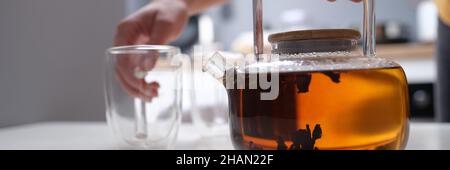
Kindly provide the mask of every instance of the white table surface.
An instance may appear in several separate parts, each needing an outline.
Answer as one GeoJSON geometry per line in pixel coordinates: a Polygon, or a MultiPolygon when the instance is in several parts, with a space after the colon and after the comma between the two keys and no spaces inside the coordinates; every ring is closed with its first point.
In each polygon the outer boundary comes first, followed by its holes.
{"type": "MultiPolygon", "coordinates": [[[[43,149],[56,150],[62,149],[75,150],[79,149],[88,150],[94,150],[117,149],[111,131],[104,122],[44,122],[42,123],[32,124],[0,129],[0,149],[4,150],[17,149],[21,150],[26,149],[39,150],[43,149]]],[[[424,123],[411,123],[410,130],[410,135],[407,149],[414,150],[450,150],[450,124],[424,123]]],[[[225,132],[212,138],[205,138],[195,133],[196,131],[192,125],[185,124],[180,128],[179,138],[175,149],[233,149],[227,133],[225,132]]]]}

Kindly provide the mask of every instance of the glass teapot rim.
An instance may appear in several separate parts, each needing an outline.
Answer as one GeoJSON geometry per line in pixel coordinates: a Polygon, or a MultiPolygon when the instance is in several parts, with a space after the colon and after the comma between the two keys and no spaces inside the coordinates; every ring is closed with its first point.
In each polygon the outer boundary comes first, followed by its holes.
{"type": "Polygon", "coordinates": [[[281,54],[262,54],[257,61],[256,58],[253,54],[244,55],[244,54],[225,52],[217,52],[210,57],[203,67],[203,71],[208,72],[218,79],[223,78],[227,72],[233,70],[239,73],[261,73],[304,72],[327,71],[350,70],[359,70],[368,69],[387,68],[400,67],[400,65],[390,59],[377,57],[367,57],[361,54],[357,55],[333,55],[333,53],[327,53],[322,55],[318,54],[297,54],[293,55],[281,54]],[[227,55],[234,55],[229,60],[227,55]]]}

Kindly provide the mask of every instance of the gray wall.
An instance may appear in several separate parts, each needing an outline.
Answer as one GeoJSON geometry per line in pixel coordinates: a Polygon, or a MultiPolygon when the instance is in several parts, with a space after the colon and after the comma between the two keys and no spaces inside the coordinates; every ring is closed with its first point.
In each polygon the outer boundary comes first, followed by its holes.
{"type": "Polygon", "coordinates": [[[124,1],[117,0],[0,0],[0,126],[5,126],[44,120],[102,120],[105,118],[102,85],[102,66],[105,49],[111,46],[116,24],[124,15],[124,1]]]}

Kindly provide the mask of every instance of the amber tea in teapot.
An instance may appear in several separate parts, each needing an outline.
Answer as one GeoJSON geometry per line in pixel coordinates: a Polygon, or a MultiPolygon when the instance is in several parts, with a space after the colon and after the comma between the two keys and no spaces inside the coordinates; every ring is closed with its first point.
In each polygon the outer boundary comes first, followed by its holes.
{"type": "MultiPolygon", "coordinates": [[[[335,70],[299,71],[283,72],[279,74],[280,79],[279,84],[280,90],[278,98],[274,100],[260,100],[261,89],[228,89],[230,104],[230,116],[232,140],[237,149],[268,149],[293,150],[302,149],[306,150],[319,149],[401,149],[404,145],[408,127],[408,96],[406,80],[402,68],[398,66],[390,64],[367,68],[350,68],[335,70]]],[[[245,77],[250,77],[250,73],[246,73],[245,77]]]]}

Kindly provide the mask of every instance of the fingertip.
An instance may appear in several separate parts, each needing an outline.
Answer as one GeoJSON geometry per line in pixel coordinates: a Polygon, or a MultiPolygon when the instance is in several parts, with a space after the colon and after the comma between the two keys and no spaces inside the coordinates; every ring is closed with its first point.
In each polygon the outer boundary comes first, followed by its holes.
{"type": "Polygon", "coordinates": [[[155,82],[153,82],[149,84],[148,83],[147,87],[157,89],[161,88],[160,87],[159,83],[155,82]]]}

